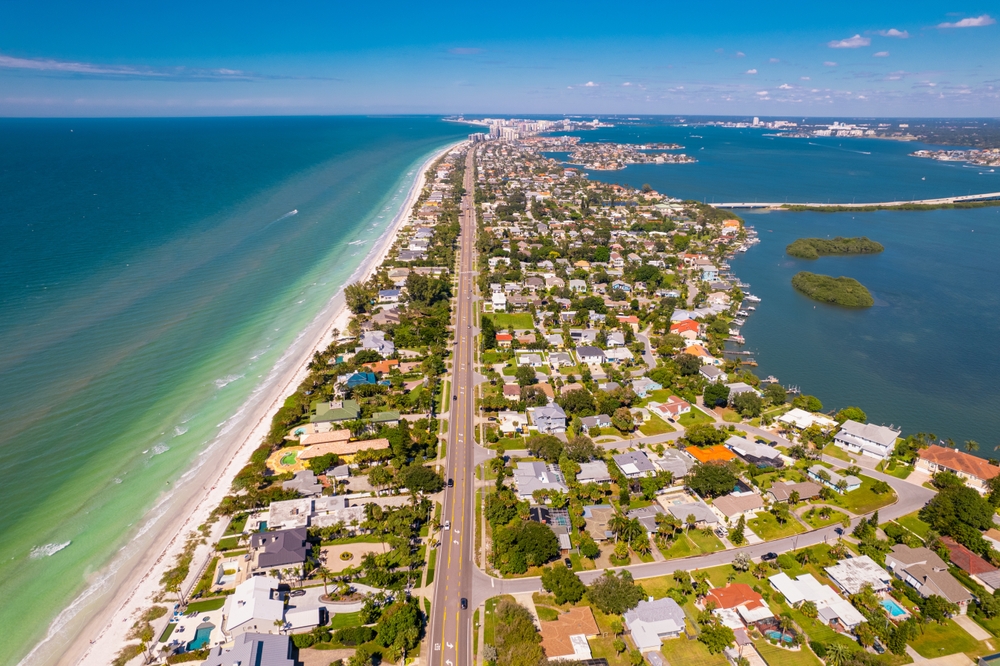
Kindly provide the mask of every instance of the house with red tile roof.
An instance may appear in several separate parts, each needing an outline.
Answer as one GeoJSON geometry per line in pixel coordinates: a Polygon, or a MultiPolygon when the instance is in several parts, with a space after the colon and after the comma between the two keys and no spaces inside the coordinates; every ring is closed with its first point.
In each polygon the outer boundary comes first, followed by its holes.
{"type": "Polygon", "coordinates": [[[749,625],[753,623],[772,618],[773,614],[760,594],[754,591],[749,585],[742,583],[732,583],[727,586],[710,590],[704,599],[704,605],[714,604],[717,614],[721,616],[726,625],[735,623],[725,621],[734,614],[738,615],[743,624],[749,625]],[[718,611],[729,611],[722,613],[718,611]]]}
{"type": "Polygon", "coordinates": [[[551,661],[571,660],[576,661],[591,659],[592,656],[587,639],[596,637],[600,631],[589,606],[582,606],[560,614],[556,620],[540,622],[541,643],[547,658],[551,661]]]}
{"type": "Polygon", "coordinates": [[[977,575],[998,570],[984,559],[950,537],[945,536],[941,538],[941,543],[949,550],[949,559],[957,566],[971,575],[977,575]]]}
{"type": "Polygon", "coordinates": [[[992,465],[985,459],[957,450],[937,445],[933,445],[918,452],[918,459],[915,465],[916,469],[932,475],[942,471],[949,471],[966,480],[966,484],[984,494],[988,492],[987,482],[1000,474],[1000,466],[992,465]]]}

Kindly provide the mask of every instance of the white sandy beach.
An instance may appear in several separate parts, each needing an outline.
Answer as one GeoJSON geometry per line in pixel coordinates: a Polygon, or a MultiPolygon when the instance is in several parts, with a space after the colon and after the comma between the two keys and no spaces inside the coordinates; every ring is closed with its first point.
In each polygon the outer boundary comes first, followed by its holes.
{"type": "MultiPolygon", "coordinates": [[[[290,360],[287,353],[276,365],[275,371],[283,373],[264,396],[253,396],[234,418],[237,422],[217,451],[204,455],[203,464],[177,481],[173,492],[190,497],[155,520],[147,533],[151,542],[139,555],[108,566],[114,571],[103,588],[89,588],[74,604],[84,606],[82,612],[90,615],[89,619],[60,616],[54,622],[45,641],[34,649],[21,663],[53,662],[61,664],[105,665],[126,643],[126,634],[141,612],[151,606],[160,590],[159,581],[164,571],[171,567],[184,546],[187,536],[208,520],[211,512],[229,491],[232,480],[267,434],[274,414],[307,375],[307,364],[314,354],[330,345],[333,330],[345,330],[350,316],[341,288],[297,340],[312,339],[295,358],[290,360]],[[108,601],[98,610],[94,609],[101,597],[108,601]]],[[[405,202],[394,219],[346,284],[368,278],[384,260],[425,183],[425,172],[432,163],[457,146],[460,142],[443,148],[421,164],[405,202]]],[[[186,592],[193,587],[210,556],[210,544],[196,550],[189,577],[183,588],[186,592]]],[[[217,524],[208,544],[213,543],[224,525],[217,524]]]]}

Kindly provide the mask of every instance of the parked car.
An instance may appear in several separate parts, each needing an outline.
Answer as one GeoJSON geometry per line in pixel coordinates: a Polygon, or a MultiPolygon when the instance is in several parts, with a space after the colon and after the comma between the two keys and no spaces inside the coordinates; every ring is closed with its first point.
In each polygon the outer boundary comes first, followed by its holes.
{"type": "Polygon", "coordinates": [[[306,591],[301,589],[296,589],[298,590],[292,590],[289,594],[290,597],[295,597],[304,596],[306,593],[306,591]]]}
{"type": "Polygon", "coordinates": [[[564,558],[564,563],[567,568],[571,569],[573,568],[573,564],[571,559],[567,557],[568,558],[564,558]]]}
{"type": "Polygon", "coordinates": [[[776,560],[778,556],[775,552],[769,552],[760,557],[762,562],[766,562],[776,560]]]}

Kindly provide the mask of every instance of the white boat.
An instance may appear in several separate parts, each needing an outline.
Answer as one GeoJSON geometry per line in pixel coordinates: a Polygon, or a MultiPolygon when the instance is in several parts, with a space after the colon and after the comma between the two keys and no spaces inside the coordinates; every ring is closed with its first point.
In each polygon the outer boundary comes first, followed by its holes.
{"type": "Polygon", "coordinates": [[[738,326],[741,326],[745,324],[745,320],[743,319],[735,318],[732,323],[738,326]]]}
{"type": "Polygon", "coordinates": [[[749,315],[748,311],[742,310],[737,310],[736,314],[741,317],[748,317],[749,315]]]}
{"type": "Polygon", "coordinates": [[[738,329],[732,328],[729,331],[730,336],[738,336],[740,335],[740,331],[738,329]]]}
{"type": "Polygon", "coordinates": [[[745,294],[744,296],[745,300],[756,303],[756,302],[760,302],[760,298],[752,294],[745,294]]]}
{"type": "Polygon", "coordinates": [[[752,312],[756,310],[757,309],[753,306],[749,306],[745,309],[748,311],[752,312]]]}

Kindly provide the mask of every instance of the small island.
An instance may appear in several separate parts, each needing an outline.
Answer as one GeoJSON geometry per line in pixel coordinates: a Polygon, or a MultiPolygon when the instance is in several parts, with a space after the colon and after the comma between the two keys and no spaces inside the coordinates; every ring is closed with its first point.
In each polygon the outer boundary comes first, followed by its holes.
{"type": "Polygon", "coordinates": [[[833,239],[811,238],[802,238],[798,239],[786,247],[787,254],[801,259],[816,259],[821,256],[832,255],[875,254],[884,251],[884,246],[865,237],[855,238],[838,237],[833,239]]]}
{"type": "Polygon", "coordinates": [[[817,301],[848,307],[870,307],[874,305],[874,300],[867,288],[855,279],[843,276],[835,278],[830,276],[803,271],[792,277],[792,286],[797,290],[817,301]]]}

